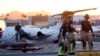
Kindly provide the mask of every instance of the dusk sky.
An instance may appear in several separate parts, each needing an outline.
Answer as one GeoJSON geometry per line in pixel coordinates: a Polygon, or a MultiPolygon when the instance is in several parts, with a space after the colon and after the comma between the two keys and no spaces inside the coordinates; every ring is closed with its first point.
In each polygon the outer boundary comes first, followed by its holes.
{"type": "Polygon", "coordinates": [[[45,10],[51,12],[52,14],[56,14],[64,11],[65,10],[72,10],[70,11],[76,10],[90,8],[94,8],[94,7],[98,9],[94,11],[92,10],[93,11],[83,12],[85,13],[96,14],[100,14],[100,4],[99,0],[0,0],[0,14],[3,14],[1,13],[5,14],[11,11],[16,10],[23,12],[32,12],[36,11],[45,10]]]}

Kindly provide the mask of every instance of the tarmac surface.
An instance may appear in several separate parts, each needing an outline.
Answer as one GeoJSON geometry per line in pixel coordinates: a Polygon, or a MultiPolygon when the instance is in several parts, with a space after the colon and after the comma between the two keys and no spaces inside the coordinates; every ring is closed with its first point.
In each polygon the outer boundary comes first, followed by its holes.
{"type": "Polygon", "coordinates": [[[0,54],[0,56],[57,56],[57,52],[51,52],[49,53],[27,53],[23,54],[25,53],[21,54],[0,54]]]}
{"type": "MultiPolygon", "coordinates": [[[[45,49],[34,51],[29,51],[26,53],[21,52],[23,51],[14,51],[8,50],[0,49],[0,56],[57,56],[58,44],[56,43],[50,43],[40,44],[43,42],[39,42],[39,45],[37,46],[40,46],[44,48],[45,49]]],[[[100,38],[98,37],[97,37],[93,39],[94,43],[93,41],[94,46],[94,50],[100,50],[100,38]]],[[[82,51],[82,45],[80,41],[77,41],[76,44],[75,51],[82,51]]],[[[70,56],[76,56],[74,55],[67,55],[70,56]]],[[[88,51],[88,47],[87,45],[87,49],[88,51]]]]}

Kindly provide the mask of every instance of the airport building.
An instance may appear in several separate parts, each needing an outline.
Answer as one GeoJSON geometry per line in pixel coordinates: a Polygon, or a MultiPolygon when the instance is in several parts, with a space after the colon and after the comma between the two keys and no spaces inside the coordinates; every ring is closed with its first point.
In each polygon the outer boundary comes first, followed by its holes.
{"type": "MultiPolygon", "coordinates": [[[[60,16],[50,17],[52,16],[29,16],[28,15],[27,20],[19,19],[21,20],[15,20],[5,19],[7,20],[3,19],[5,22],[7,27],[8,26],[14,26],[19,23],[21,26],[28,25],[41,25],[42,26],[55,23],[59,21],[60,20],[61,20],[60,16]]],[[[94,25],[100,25],[100,16],[95,16],[97,17],[93,16],[95,17],[91,17],[91,21],[94,22],[94,25]]],[[[78,22],[76,21],[81,21],[83,19],[79,19],[83,17],[79,16],[81,17],[77,16],[75,16],[74,19],[74,21],[78,22]]]]}
{"type": "Polygon", "coordinates": [[[28,25],[27,20],[5,20],[6,26],[14,26],[19,23],[21,26],[27,25],[27,23],[28,25]]]}

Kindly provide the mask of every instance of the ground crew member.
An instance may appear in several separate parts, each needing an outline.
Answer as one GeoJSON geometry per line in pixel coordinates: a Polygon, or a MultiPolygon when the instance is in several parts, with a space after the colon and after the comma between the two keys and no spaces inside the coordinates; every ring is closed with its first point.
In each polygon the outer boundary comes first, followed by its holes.
{"type": "Polygon", "coordinates": [[[81,22],[81,28],[82,26],[81,30],[81,34],[82,46],[83,50],[86,50],[86,42],[88,42],[88,45],[90,50],[93,49],[92,37],[94,34],[93,35],[93,30],[91,25],[89,21],[89,15],[87,14],[83,17],[86,19],[81,22]]]}
{"type": "Polygon", "coordinates": [[[16,34],[15,37],[16,35],[16,40],[17,42],[21,41],[20,37],[21,39],[20,35],[21,25],[20,27],[19,22],[15,27],[16,34]]]}
{"type": "Polygon", "coordinates": [[[73,21],[72,20],[73,16],[70,16],[69,18],[69,22],[67,26],[67,33],[68,45],[68,53],[73,54],[74,52],[75,45],[76,45],[74,36],[74,32],[77,32],[73,26],[73,21]]]}
{"type": "Polygon", "coordinates": [[[58,41],[59,45],[59,47],[58,50],[59,48],[58,52],[58,56],[67,56],[67,48],[68,50],[67,38],[66,34],[67,30],[67,26],[66,25],[68,24],[64,23],[63,23],[61,28],[60,31],[59,35],[60,33],[59,39],[59,43],[58,41]]]}

